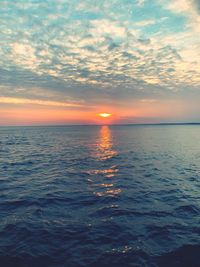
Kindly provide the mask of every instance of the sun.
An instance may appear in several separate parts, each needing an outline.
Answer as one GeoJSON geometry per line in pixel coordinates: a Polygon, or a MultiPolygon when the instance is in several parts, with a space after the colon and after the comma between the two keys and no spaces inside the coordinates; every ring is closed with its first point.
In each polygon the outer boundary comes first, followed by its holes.
{"type": "Polygon", "coordinates": [[[100,113],[97,115],[103,118],[107,118],[112,116],[112,114],[108,113],[100,113]]]}

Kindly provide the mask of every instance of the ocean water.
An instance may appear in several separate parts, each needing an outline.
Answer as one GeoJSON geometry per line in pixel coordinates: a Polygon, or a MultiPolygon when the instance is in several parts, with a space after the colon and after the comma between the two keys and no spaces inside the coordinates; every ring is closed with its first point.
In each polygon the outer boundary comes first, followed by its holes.
{"type": "Polygon", "coordinates": [[[0,127],[0,266],[6,267],[113,267],[135,266],[160,267],[185,267],[200,266],[200,137],[200,125],[162,125],[142,126],[77,126],[55,127],[0,127]]]}

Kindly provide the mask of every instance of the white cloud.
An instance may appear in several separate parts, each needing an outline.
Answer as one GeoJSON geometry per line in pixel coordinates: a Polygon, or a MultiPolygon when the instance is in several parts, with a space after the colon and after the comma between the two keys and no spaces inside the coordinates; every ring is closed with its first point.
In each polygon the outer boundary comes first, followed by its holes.
{"type": "Polygon", "coordinates": [[[150,20],[145,20],[139,21],[135,23],[134,22],[134,26],[142,27],[152,25],[156,23],[156,20],[152,19],[150,20]]]}
{"type": "Polygon", "coordinates": [[[140,7],[143,7],[145,3],[145,0],[137,0],[137,1],[136,5],[140,7]]]}
{"type": "Polygon", "coordinates": [[[199,0],[178,0],[174,1],[174,0],[167,1],[159,0],[162,5],[167,9],[173,12],[174,13],[181,15],[183,15],[188,18],[188,27],[192,28],[194,32],[200,32],[199,23],[200,25],[200,11],[199,13],[200,7],[199,0]]]}
{"type": "Polygon", "coordinates": [[[108,36],[124,38],[126,33],[126,28],[120,25],[115,22],[109,20],[103,19],[101,20],[95,20],[91,21],[92,28],[90,31],[90,33],[94,36],[103,36],[108,35],[108,36]]]}
{"type": "Polygon", "coordinates": [[[32,69],[36,69],[39,62],[38,58],[35,55],[35,50],[30,44],[26,43],[24,43],[26,44],[17,42],[12,44],[11,43],[12,51],[12,56],[11,54],[12,59],[16,64],[21,65],[22,65],[27,68],[32,69]]]}
{"type": "Polygon", "coordinates": [[[49,106],[66,107],[83,107],[83,105],[78,103],[68,102],[64,102],[52,101],[36,99],[19,98],[9,97],[0,97],[0,103],[5,104],[24,104],[41,105],[49,106]]]}

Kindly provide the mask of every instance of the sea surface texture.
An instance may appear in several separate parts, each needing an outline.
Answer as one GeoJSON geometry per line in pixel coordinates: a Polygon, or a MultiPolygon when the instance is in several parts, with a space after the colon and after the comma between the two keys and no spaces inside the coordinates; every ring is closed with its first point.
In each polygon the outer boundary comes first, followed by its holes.
{"type": "Polygon", "coordinates": [[[126,267],[132,266],[143,267],[200,267],[200,125],[164,125],[144,126],[78,126],[56,127],[0,127],[0,266],[5,267],[126,267]]]}

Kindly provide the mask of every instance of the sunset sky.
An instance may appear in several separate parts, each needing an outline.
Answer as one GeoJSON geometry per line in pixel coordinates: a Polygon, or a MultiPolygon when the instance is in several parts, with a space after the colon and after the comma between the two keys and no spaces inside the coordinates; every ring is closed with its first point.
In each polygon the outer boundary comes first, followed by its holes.
{"type": "Polygon", "coordinates": [[[105,122],[110,123],[148,123],[171,122],[200,122],[200,116],[200,0],[69,0],[1,0],[0,9],[0,82],[0,125],[82,124],[100,124],[105,122]],[[112,116],[105,118],[98,116],[99,113],[111,113],[112,116]]]}

